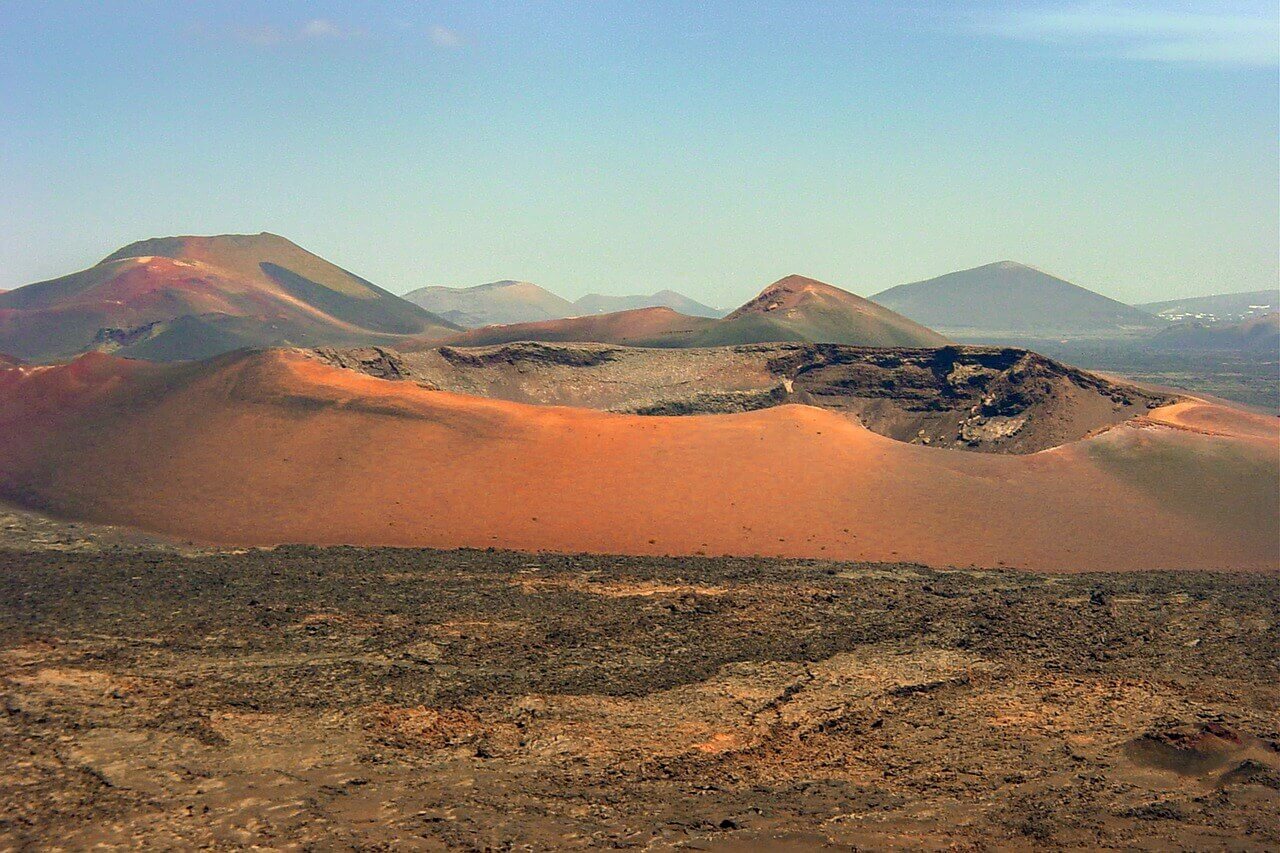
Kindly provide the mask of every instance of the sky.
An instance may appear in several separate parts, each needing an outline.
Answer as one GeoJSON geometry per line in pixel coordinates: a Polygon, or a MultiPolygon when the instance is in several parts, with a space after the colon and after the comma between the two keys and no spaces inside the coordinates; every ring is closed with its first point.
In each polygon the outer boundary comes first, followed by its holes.
{"type": "Polygon", "coordinates": [[[651,292],[668,286],[713,305],[732,307],[786,273],[807,274],[861,294],[1003,259],[1025,262],[1130,303],[1276,286],[1280,271],[1280,11],[1270,2],[661,2],[155,2],[0,0],[0,289],[86,268],[126,242],[159,235],[276,232],[396,293],[431,284],[462,286],[508,278],[531,280],[562,294],[651,292]]]}

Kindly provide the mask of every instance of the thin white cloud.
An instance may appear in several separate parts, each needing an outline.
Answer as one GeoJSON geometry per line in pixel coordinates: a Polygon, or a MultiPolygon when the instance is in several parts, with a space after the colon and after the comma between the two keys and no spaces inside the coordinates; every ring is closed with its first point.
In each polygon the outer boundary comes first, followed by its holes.
{"type": "Polygon", "coordinates": [[[342,27],[330,20],[324,19],[312,19],[304,24],[300,31],[300,36],[305,39],[336,39],[345,37],[347,33],[342,27]]]}
{"type": "Polygon", "coordinates": [[[268,48],[290,43],[357,40],[368,36],[368,30],[362,27],[349,27],[330,19],[317,18],[286,26],[253,23],[232,25],[224,27],[211,27],[202,23],[190,24],[185,31],[192,37],[232,41],[261,48],[268,48]]]}
{"type": "Polygon", "coordinates": [[[260,47],[266,47],[278,44],[285,39],[278,28],[268,25],[251,25],[249,26],[236,26],[231,29],[230,34],[234,40],[260,47]]]}
{"type": "Polygon", "coordinates": [[[1280,65],[1280,9],[1275,5],[1229,3],[1173,4],[1098,2],[1030,8],[1024,7],[979,15],[976,20],[979,30],[1006,38],[1068,45],[1134,60],[1264,66],[1280,65]]]}
{"type": "Polygon", "coordinates": [[[441,25],[433,25],[428,32],[428,36],[431,42],[437,47],[449,49],[455,49],[463,46],[463,39],[459,33],[451,29],[441,25]]]}
{"type": "MultiPolygon", "coordinates": [[[[233,42],[264,49],[287,45],[332,42],[350,42],[375,38],[378,34],[363,26],[352,26],[330,18],[314,18],[289,24],[269,24],[253,22],[214,26],[198,21],[184,26],[184,33],[191,38],[233,42]]],[[[425,37],[433,46],[442,50],[456,50],[467,46],[467,41],[457,30],[438,24],[423,28],[405,20],[391,25],[397,31],[409,33],[417,38],[425,37]]]]}

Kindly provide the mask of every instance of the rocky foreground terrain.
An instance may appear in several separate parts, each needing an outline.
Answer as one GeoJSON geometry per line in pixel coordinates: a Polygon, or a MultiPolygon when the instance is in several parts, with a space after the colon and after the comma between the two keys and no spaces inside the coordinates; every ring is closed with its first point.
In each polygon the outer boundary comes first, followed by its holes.
{"type": "Polygon", "coordinates": [[[1006,572],[940,572],[909,565],[755,559],[568,556],[508,552],[296,548],[201,555],[106,537],[97,529],[61,531],[13,515],[11,533],[38,528],[45,548],[0,551],[0,848],[140,848],[472,849],[673,848],[710,850],[860,848],[1020,849],[1025,848],[1280,849],[1280,581],[1272,575],[1128,573],[1051,576],[1006,572]]]}

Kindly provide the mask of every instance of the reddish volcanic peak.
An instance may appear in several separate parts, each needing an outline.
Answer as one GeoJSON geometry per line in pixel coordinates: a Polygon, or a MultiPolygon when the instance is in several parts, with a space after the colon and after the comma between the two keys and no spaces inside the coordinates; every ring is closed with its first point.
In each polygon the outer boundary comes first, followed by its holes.
{"type": "Polygon", "coordinates": [[[152,238],[124,247],[91,268],[0,295],[0,350],[38,361],[61,360],[92,348],[163,360],[200,358],[246,346],[389,344],[411,336],[455,332],[459,328],[274,234],[152,238]]]}
{"type": "Polygon", "coordinates": [[[342,269],[279,235],[264,232],[252,235],[235,234],[211,236],[187,236],[152,238],[133,243],[109,255],[102,263],[131,258],[163,257],[179,261],[194,262],[217,268],[227,275],[272,291],[281,291],[281,282],[269,272],[272,267],[284,268],[329,289],[357,297],[372,298],[377,294],[370,283],[342,269]]]}
{"type": "Polygon", "coordinates": [[[720,337],[732,339],[734,326],[738,327],[737,337],[758,340],[800,340],[868,346],[900,346],[917,347],[940,346],[949,343],[945,337],[862,297],[826,283],[800,275],[789,275],[766,287],[760,294],[726,317],[720,337]]]}
{"type": "Polygon", "coordinates": [[[801,304],[807,296],[820,296],[833,299],[860,300],[860,297],[829,284],[804,276],[793,274],[780,279],[766,287],[755,297],[728,315],[725,319],[732,319],[749,314],[794,308],[801,304]]]}
{"type": "Polygon", "coordinates": [[[252,292],[257,289],[249,283],[223,274],[217,268],[203,262],[182,260],[160,256],[143,256],[103,263],[101,278],[79,292],[68,294],[59,302],[59,308],[71,305],[126,304],[140,308],[147,300],[180,298],[178,294],[195,300],[196,305],[191,306],[195,312],[234,311],[225,295],[252,292]]]}

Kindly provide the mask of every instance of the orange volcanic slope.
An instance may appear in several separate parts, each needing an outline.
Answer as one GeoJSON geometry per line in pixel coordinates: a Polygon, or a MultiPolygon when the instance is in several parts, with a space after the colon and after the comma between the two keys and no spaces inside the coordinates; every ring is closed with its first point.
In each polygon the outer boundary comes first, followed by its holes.
{"type": "Polygon", "coordinates": [[[202,363],[156,365],[91,354],[65,366],[0,370],[0,495],[71,517],[118,523],[220,543],[259,544],[291,542],[500,547],[651,554],[761,554],[1077,571],[1158,568],[1276,569],[1280,482],[1277,420],[1195,402],[1180,404],[1092,439],[1029,456],[989,455],[912,446],[884,438],[833,412],[796,405],[737,415],[665,418],[528,406],[438,392],[333,368],[290,351],[230,354],[202,363]]]}

